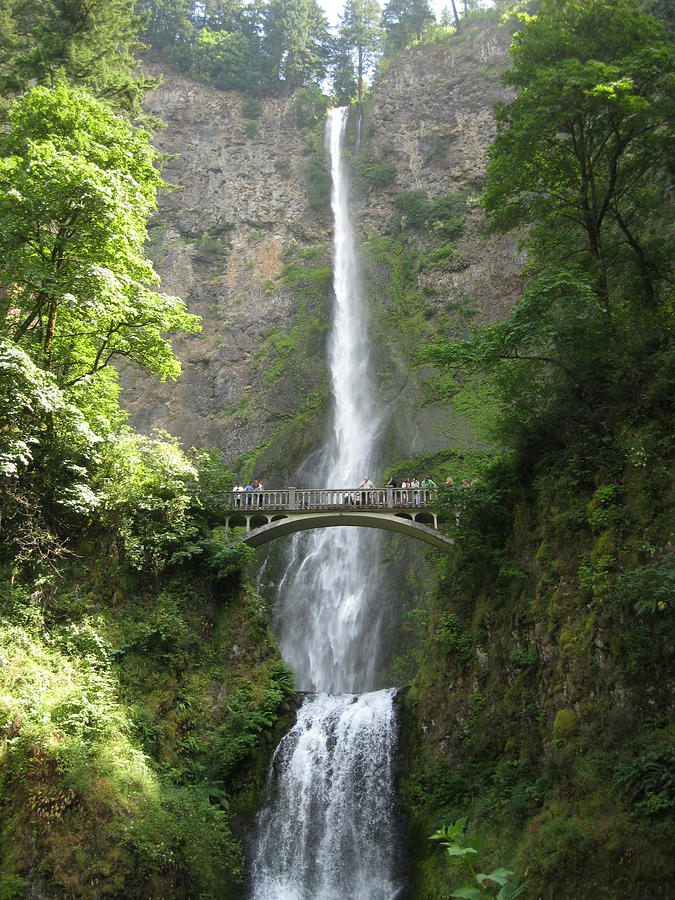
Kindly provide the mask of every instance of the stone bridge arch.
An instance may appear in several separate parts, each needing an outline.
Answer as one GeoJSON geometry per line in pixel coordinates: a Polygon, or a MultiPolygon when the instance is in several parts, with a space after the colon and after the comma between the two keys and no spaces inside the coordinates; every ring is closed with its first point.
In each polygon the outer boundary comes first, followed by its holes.
{"type": "MultiPolygon", "coordinates": [[[[376,528],[406,535],[435,547],[446,550],[452,545],[452,541],[433,527],[434,523],[433,516],[427,512],[391,514],[365,510],[356,512],[332,512],[311,511],[289,515],[265,516],[261,514],[254,514],[249,517],[248,526],[249,530],[243,539],[245,543],[252,547],[258,547],[278,538],[301,531],[322,528],[350,526],[376,528]]],[[[247,524],[243,516],[235,516],[230,517],[229,523],[231,527],[247,524]]]]}

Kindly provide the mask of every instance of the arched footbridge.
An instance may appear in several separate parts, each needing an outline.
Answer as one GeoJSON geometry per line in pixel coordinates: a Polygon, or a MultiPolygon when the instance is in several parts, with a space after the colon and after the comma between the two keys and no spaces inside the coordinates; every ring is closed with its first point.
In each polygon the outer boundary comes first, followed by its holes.
{"type": "Polygon", "coordinates": [[[340,526],[371,527],[401,533],[441,549],[448,549],[453,542],[438,530],[438,515],[431,508],[435,492],[425,488],[341,489],[299,489],[290,487],[282,490],[239,492],[225,492],[224,499],[231,511],[226,515],[226,526],[231,527],[246,527],[245,543],[253,547],[258,547],[278,537],[304,530],[340,526]]]}

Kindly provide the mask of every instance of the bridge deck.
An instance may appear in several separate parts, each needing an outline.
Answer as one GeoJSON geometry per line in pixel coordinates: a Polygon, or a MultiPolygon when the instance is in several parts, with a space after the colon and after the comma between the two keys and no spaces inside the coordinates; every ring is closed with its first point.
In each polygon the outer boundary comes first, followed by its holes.
{"type": "Polygon", "coordinates": [[[290,487],[285,489],[242,492],[224,492],[224,499],[228,506],[245,511],[257,509],[294,511],[304,510],[356,508],[379,509],[408,509],[412,507],[425,508],[433,504],[436,492],[425,488],[385,488],[368,490],[356,489],[301,489],[290,487]]]}

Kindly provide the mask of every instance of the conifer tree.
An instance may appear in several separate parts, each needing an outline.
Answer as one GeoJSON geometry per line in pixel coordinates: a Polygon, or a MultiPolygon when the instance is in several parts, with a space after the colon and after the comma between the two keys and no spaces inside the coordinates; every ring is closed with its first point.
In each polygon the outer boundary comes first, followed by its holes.
{"type": "Polygon", "coordinates": [[[289,92],[312,81],[321,81],[326,73],[331,47],[331,41],[325,16],[315,0],[271,0],[264,12],[264,36],[262,42],[262,50],[265,55],[267,72],[271,83],[282,83],[289,92]]]}
{"type": "Polygon", "coordinates": [[[377,0],[347,0],[341,18],[340,39],[353,55],[356,61],[357,87],[358,104],[362,103],[364,77],[373,62],[381,41],[381,29],[380,25],[381,11],[377,0]]]}
{"type": "Polygon", "coordinates": [[[0,94],[18,93],[26,89],[32,79],[41,84],[51,83],[60,72],[69,79],[124,110],[138,110],[145,90],[153,84],[152,80],[136,74],[137,61],[133,55],[142,45],[138,36],[144,20],[134,12],[134,0],[2,0],[0,20],[4,26],[0,31],[0,94]]]}
{"type": "Polygon", "coordinates": [[[427,0],[389,0],[382,14],[382,25],[384,32],[385,51],[388,56],[392,56],[401,51],[412,39],[420,40],[425,26],[435,20],[427,0]]]}

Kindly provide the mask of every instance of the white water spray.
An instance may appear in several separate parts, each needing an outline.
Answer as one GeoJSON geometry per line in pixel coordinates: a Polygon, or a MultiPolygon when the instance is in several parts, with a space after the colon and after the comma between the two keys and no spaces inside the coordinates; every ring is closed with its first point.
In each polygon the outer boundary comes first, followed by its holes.
{"type": "Polygon", "coordinates": [[[307,699],[299,713],[296,725],[279,744],[272,763],[272,771],[278,773],[277,794],[260,816],[259,829],[262,836],[253,869],[256,900],[390,900],[399,892],[392,882],[392,786],[394,775],[393,751],[396,741],[392,699],[393,691],[381,691],[354,696],[321,694],[307,699]]]}
{"type": "MultiPolygon", "coordinates": [[[[381,536],[371,529],[343,528],[324,529],[294,537],[289,564],[279,586],[276,613],[283,658],[295,671],[300,690],[328,692],[307,698],[299,712],[296,725],[278,746],[271,769],[267,804],[259,816],[257,848],[251,874],[252,898],[262,900],[391,900],[401,893],[394,809],[394,752],[396,745],[394,690],[371,691],[377,679],[387,605],[378,594],[381,536]],[[369,690],[366,694],[337,693],[369,690]]],[[[333,405],[332,429],[315,476],[322,486],[355,488],[366,475],[374,479],[380,418],[374,396],[367,311],[361,292],[348,203],[348,189],[341,151],[348,110],[339,108],[328,113],[327,136],[331,159],[334,226],[334,314],[329,349],[333,405]]]]}
{"type": "MultiPolygon", "coordinates": [[[[279,587],[275,613],[283,658],[294,670],[300,690],[335,692],[373,689],[381,657],[386,607],[377,598],[382,537],[370,529],[344,528],[322,529],[293,538],[291,558],[279,587]]],[[[361,288],[348,203],[348,182],[341,154],[348,109],[341,108],[330,111],[325,132],[331,160],[334,231],[334,315],[328,350],[333,402],[332,427],[315,476],[322,487],[357,487],[365,476],[376,479],[375,464],[381,417],[375,398],[371,361],[368,315],[361,288]]]]}

